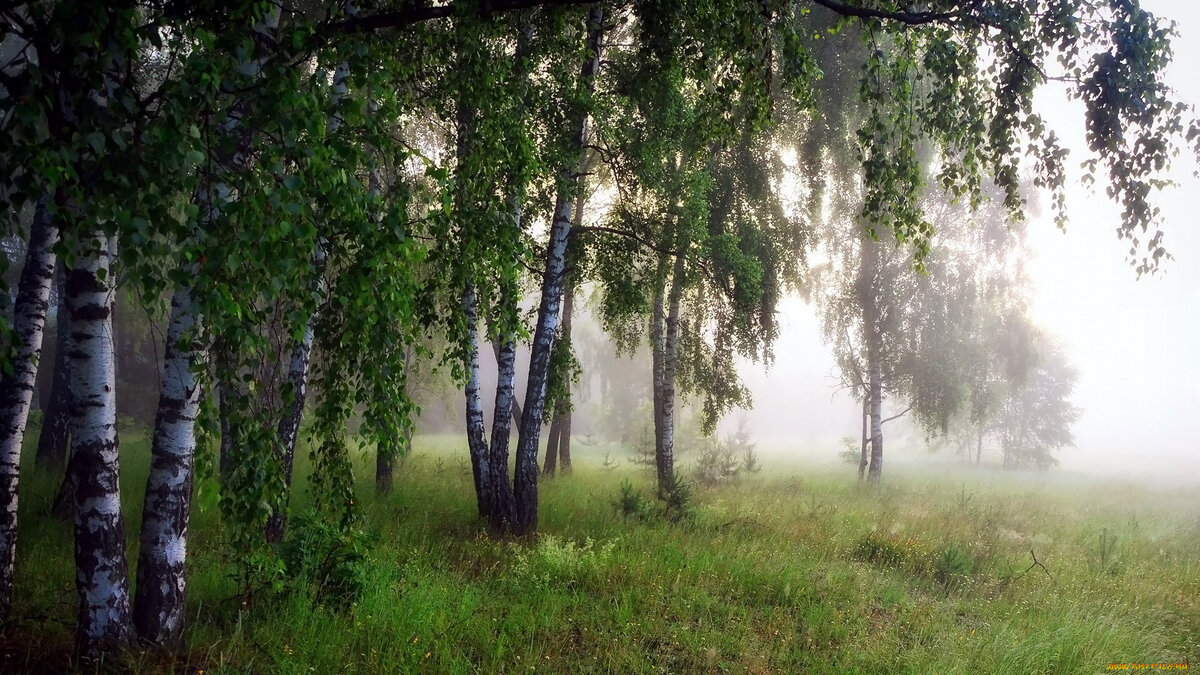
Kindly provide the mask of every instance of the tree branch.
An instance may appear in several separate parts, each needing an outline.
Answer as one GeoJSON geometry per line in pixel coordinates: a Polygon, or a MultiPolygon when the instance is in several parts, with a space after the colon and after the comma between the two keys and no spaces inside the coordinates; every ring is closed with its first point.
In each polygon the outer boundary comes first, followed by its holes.
{"type": "MultiPolygon", "coordinates": [[[[347,19],[327,24],[324,33],[345,33],[368,32],[385,29],[403,27],[426,21],[454,16],[457,2],[443,5],[431,6],[409,5],[400,10],[347,19]]],[[[495,0],[480,4],[479,13],[482,17],[497,13],[546,6],[572,6],[592,4],[596,0],[495,0]]]]}
{"type": "Polygon", "coordinates": [[[876,19],[899,22],[908,25],[921,25],[940,22],[963,17],[979,3],[977,1],[959,10],[951,12],[916,12],[888,11],[854,6],[838,0],[810,0],[816,4],[843,16],[848,16],[867,19],[876,19]]]}
{"type": "Polygon", "coordinates": [[[915,403],[909,405],[906,409],[901,412],[897,414],[882,420],[881,425],[899,418],[910,412],[915,405],[915,403]]]}
{"type": "Polygon", "coordinates": [[[682,255],[677,251],[663,247],[633,232],[616,228],[596,225],[590,226],[576,226],[571,228],[571,234],[580,233],[599,232],[612,234],[629,238],[657,252],[675,256],[682,255]]]}

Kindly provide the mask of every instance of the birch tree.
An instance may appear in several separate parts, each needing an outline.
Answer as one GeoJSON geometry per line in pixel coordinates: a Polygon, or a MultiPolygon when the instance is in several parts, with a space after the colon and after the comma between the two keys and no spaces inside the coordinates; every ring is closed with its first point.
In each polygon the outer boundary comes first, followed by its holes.
{"type": "Polygon", "coordinates": [[[12,370],[0,376],[0,622],[5,620],[11,607],[16,549],[18,492],[22,443],[40,357],[43,334],[54,276],[55,256],[53,249],[59,238],[58,226],[53,221],[47,204],[38,203],[30,230],[29,243],[15,301],[11,343],[4,345],[11,352],[4,361],[12,370]]]}

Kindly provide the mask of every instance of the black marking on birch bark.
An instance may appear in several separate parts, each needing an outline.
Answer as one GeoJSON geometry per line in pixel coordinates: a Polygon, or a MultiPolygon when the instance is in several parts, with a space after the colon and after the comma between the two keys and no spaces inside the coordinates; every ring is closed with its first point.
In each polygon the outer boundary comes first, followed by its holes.
{"type": "Polygon", "coordinates": [[[514,495],[508,476],[509,447],[511,435],[512,407],[515,403],[514,379],[515,375],[515,336],[509,335],[497,349],[497,375],[496,400],[493,415],[493,431],[487,461],[490,482],[489,491],[491,502],[490,524],[493,532],[502,532],[508,529],[514,517],[514,495]]]}
{"type": "Polygon", "coordinates": [[[59,237],[58,229],[51,219],[44,200],[37,205],[24,265],[19,281],[13,315],[12,329],[15,337],[12,372],[0,378],[0,623],[7,619],[12,603],[17,537],[20,456],[41,350],[49,298],[54,276],[55,256],[53,248],[59,237]]]}
{"type": "MultiPolygon", "coordinates": [[[[536,530],[538,513],[537,481],[539,468],[537,460],[541,418],[543,413],[550,353],[552,349],[563,287],[566,246],[571,227],[572,205],[566,193],[561,188],[558,196],[547,249],[547,259],[527,381],[526,398],[518,441],[514,493],[515,512],[512,529],[514,533],[523,534],[536,530]]],[[[599,67],[604,8],[597,4],[591,7],[588,17],[587,59],[581,69],[580,78],[589,92],[594,91],[595,75],[599,67]]],[[[581,159],[561,177],[560,184],[564,186],[577,179],[578,169],[583,160],[587,115],[583,110],[572,122],[573,147],[581,159]]]]}
{"type": "Polygon", "coordinates": [[[55,358],[48,406],[43,417],[43,423],[39,437],[36,458],[37,464],[44,469],[61,470],[67,458],[67,445],[70,420],[69,405],[70,401],[69,386],[70,319],[65,294],[65,267],[60,259],[56,265],[55,281],[59,292],[56,320],[55,358]]]}
{"type": "Polygon", "coordinates": [[[194,378],[204,352],[196,337],[199,318],[189,290],[181,285],[174,294],[164,356],[164,374],[151,451],[151,466],[147,481],[133,617],[139,636],[145,641],[157,645],[176,644],[181,637],[184,625],[186,601],[186,548],[194,477],[193,470],[195,444],[194,425],[199,405],[198,388],[194,378]]]}
{"type": "Polygon", "coordinates": [[[124,527],[119,488],[118,435],[116,429],[116,400],[111,386],[115,376],[111,332],[111,290],[99,280],[99,270],[107,270],[111,241],[98,232],[77,257],[79,266],[67,275],[67,294],[75,343],[71,352],[72,426],[71,431],[75,471],[75,539],[76,583],[79,601],[76,641],[78,651],[86,657],[117,650],[130,644],[133,636],[125,547],[124,527]]]}

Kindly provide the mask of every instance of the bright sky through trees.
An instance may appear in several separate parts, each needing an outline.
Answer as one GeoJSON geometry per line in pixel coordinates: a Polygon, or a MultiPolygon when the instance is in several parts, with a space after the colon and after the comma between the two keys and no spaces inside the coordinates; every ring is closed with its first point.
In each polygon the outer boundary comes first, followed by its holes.
{"type": "MultiPolygon", "coordinates": [[[[1031,212],[1027,239],[1032,256],[1026,268],[1032,283],[1031,313],[1037,324],[1062,342],[1081,376],[1072,401],[1084,411],[1074,427],[1077,448],[1060,452],[1063,469],[1164,475],[1169,471],[1192,476],[1200,467],[1200,447],[1187,428],[1200,395],[1200,230],[1196,227],[1200,206],[1194,162],[1182,154],[1172,174],[1177,185],[1161,194],[1156,201],[1164,213],[1166,245],[1173,257],[1156,276],[1139,278],[1125,261],[1128,244],[1117,239],[1120,210],[1104,196],[1102,181],[1092,191],[1079,186],[1079,164],[1084,154],[1081,105],[1067,101],[1060,88],[1050,87],[1038,96],[1039,110],[1072,151],[1067,194],[1070,222],[1065,233],[1056,229],[1045,196],[1031,212]]],[[[766,374],[761,366],[743,365],[742,371],[754,395],[755,409],[746,415],[763,437],[796,439],[802,447],[820,444],[826,454],[830,442],[855,431],[860,406],[844,393],[836,392],[836,369],[829,348],[821,343],[819,324],[812,307],[793,297],[780,304],[782,333],[774,367],[766,374]],[[786,383],[805,382],[801,389],[786,383]]],[[[1150,11],[1176,20],[1179,35],[1173,42],[1175,58],[1167,77],[1182,99],[1191,104],[1200,104],[1200,80],[1194,71],[1200,60],[1200,6],[1177,0],[1145,0],[1150,11]]]]}

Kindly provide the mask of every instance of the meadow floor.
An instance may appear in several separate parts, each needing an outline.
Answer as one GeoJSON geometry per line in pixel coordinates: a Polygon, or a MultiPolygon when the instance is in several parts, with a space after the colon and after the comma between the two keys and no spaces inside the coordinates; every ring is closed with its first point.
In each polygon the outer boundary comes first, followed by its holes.
{"type": "MultiPolygon", "coordinates": [[[[139,655],[119,665],[120,671],[212,673],[536,672],[973,673],[1104,672],[1108,664],[1200,662],[1200,496],[1196,491],[1092,482],[1065,487],[1051,475],[949,468],[936,478],[892,471],[878,491],[857,485],[850,467],[811,469],[765,465],[762,472],[723,486],[695,489],[692,516],[681,522],[622,515],[617,506],[624,480],[649,496],[650,474],[625,462],[613,471],[599,467],[602,448],[577,445],[575,473],[541,482],[540,536],[534,540],[491,539],[475,514],[470,474],[457,438],[418,437],[415,452],[400,466],[394,494],[375,497],[368,458],[358,461],[365,528],[378,536],[358,574],[364,590],[351,605],[320,589],[245,600],[235,582],[210,484],[197,500],[190,545],[189,632],[183,653],[139,655]]],[[[0,634],[0,672],[68,669],[75,599],[70,526],[48,515],[55,481],[28,471],[22,489],[16,622],[0,634]]],[[[135,560],[146,459],[146,439],[125,435],[123,474],[130,561],[135,560]]]]}

